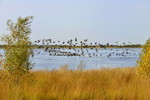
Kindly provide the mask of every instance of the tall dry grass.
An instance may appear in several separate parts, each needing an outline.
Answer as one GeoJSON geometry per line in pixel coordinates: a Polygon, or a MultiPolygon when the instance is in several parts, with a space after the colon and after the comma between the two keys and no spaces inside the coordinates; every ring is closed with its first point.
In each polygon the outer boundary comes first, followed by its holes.
{"type": "Polygon", "coordinates": [[[31,72],[35,75],[32,81],[27,79],[25,79],[17,85],[14,81],[10,84],[7,84],[3,79],[3,77],[1,73],[0,75],[0,100],[149,100],[150,96],[150,84],[148,80],[140,78],[136,73],[136,72],[135,68],[117,68],[113,69],[103,68],[99,70],[73,70],[75,71],[63,69],[61,68],[60,70],[46,71],[39,71],[31,72]]]}

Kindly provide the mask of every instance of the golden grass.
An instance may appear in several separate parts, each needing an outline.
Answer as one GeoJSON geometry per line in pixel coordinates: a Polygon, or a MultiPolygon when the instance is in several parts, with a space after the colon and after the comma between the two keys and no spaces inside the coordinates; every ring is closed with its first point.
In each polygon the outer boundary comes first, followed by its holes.
{"type": "Polygon", "coordinates": [[[12,83],[8,85],[2,78],[2,74],[0,77],[0,100],[149,100],[150,96],[150,84],[148,80],[140,78],[136,73],[136,72],[135,68],[117,68],[113,69],[104,68],[97,70],[82,70],[84,71],[76,70],[73,71],[69,70],[64,70],[42,71],[38,71],[32,72],[34,75],[34,80],[31,82],[24,80],[24,82],[20,84],[18,84],[12,83]]]}

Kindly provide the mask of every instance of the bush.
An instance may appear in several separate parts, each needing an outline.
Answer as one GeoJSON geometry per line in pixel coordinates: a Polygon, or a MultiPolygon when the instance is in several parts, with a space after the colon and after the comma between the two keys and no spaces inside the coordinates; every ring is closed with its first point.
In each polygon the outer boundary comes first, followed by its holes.
{"type": "Polygon", "coordinates": [[[140,55],[140,58],[138,62],[138,74],[145,77],[146,75],[146,77],[150,77],[150,38],[149,38],[146,43],[143,47],[143,49],[140,55]]]}
{"type": "Polygon", "coordinates": [[[29,36],[31,32],[31,28],[30,28],[33,17],[31,16],[30,16],[23,18],[19,17],[17,20],[17,23],[12,22],[14,21],[8,20],[7,24],[9,29],[11,33],[7,35],[4,35],[1,40],[5,43],[6,47],[4,48],[5,50],[5,54],[4,61],[1,66],[2,66],[3,70],[8,74],[12,76],[19,77],[20,77],[30,72],[30,69],[32,69],[32,63],[30,61],[30,57],[33,53],[31,46],[31,42],[29,36]]]}

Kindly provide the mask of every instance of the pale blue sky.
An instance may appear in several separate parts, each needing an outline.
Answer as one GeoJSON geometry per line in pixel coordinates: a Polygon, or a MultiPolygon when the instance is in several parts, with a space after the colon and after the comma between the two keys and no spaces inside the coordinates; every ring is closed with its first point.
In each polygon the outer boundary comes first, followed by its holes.
{"type": "Polygon", "coordinates": [[[150,36],[150,0],[0,0],[0,35],[4,33],[10,33],[5,29],[7,28],[6,23],[8,19],[16,20],[20,16],[24,17],[27,16],[34,16],[34,19],[32,25],[33,30],[31,35],[31,39],[34,40],[46,38],[51,38],[57,40],[65,40],[70,39],[76,37],[82,39],[88,38],[91,43],[95,41],[103,43],[111,42],[113,43],[117,41],[120,43],[124,42],[141,43],[143,44],[150,36]]]}

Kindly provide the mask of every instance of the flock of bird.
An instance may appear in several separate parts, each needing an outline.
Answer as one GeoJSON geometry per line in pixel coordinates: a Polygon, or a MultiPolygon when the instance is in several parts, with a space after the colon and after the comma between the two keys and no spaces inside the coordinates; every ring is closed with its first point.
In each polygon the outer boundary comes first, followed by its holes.
{"type": "MultiPolygon", "coordinates": [[[[108,43],[105,45],[102,44],[97,42],[92,43],[88,43],[88,39],[84,39],[83,41],[79,41],[76,37],[75,39],[71,39],[67,41],[54,41],[51,39],[45,39],[34,41],[34,45],[36,45],[40,48],[43,48],[44,50],[44,52],[48,52],[49,56],[76,56],[91,57],[95,57],[108,56],[106,57],[118,56],[125,57],[129,55],[136,55],[136,52],[130,50],[130,48],[126,48],[120,49],[126,44],[124,43],[123,42],[122,46],[117,46],[118,42],[116,42],[116,45],[110,45],[110,43],[108,43]],[[107,50],[109,52],[105,53],[107,52],[103,52],[107,50]],[[112,48],[106,48],[108,47],[114,47],[112,48]]],[[[39,54],[43,52],[39,51],[35,54],[39,54]]],[[[131,44],[131,42],[129,42],[127,43],[131,44]]]]}

